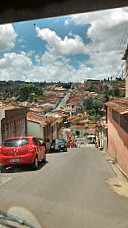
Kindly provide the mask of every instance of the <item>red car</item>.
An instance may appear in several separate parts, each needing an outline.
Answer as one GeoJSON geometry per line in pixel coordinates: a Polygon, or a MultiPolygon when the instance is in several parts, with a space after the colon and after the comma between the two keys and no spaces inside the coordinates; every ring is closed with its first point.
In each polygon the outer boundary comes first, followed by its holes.
{"type": "Polygon", "coordinates": [[[0,167],[3,168],[6,166],[20,164],[32,164],[33,168],[36,169],[38,168],[38,162],[41,161],[46,161],[45,146],[41,144],[37,138],[36,137],[26,136],[25,137],[21,137],[9,138],[4,141],[2,146],[0,150],[0,167]]]}

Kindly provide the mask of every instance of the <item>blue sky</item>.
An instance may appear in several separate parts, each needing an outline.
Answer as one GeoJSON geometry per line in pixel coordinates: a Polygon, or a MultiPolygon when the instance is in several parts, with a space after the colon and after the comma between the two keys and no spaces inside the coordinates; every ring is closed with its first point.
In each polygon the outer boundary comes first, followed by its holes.
{"type": "Polygon", "coordinates": [[[120,75],[122,68],[125,69],[125,62],[121,61],[122,56],[128,42],[127,38],[128,36],[128,8],[118,9],[88,13],[72,15],[64,17],[51,18],[3,25],[0,26],[0,70],[1,80],[11,80],[40,81],[65,81],[82,82],[87,79],[91,78],[96,79],[101,79],[112,76],[115,77],[120,75]]]}
{"type": "MultiPolygon", "coordinates": [[[[75,25],[72,21],[69,25],[65,26],[65,20],[69,17],[59,17],[55,18],[46,19],[30,21],[26,22],[14,23],[13,26],[17,34],[18,34],[14,48],[11,51],[13,50],[14,52],[18,53],[22,50],[23,51],[28,52],[31,50],[35,51],[35,54],[39,54],[40,58],[46,49],[46,41],[43,41],[36,36],[35,26],[36,28],[36,26],[42,29],[48,28],[53,31],[56,31],[57,35],[63,39],[70,33],[77,34],[81,37],[82,37],[84,43],[87,44],[89,43],[89,39],[87,38],[86,33],[90,25],[89,24],[85,25],[75,25]]],[[[89,55],[81,54],[76,54],[74,55],[69,55],[70,60],[69,64],[71,64],[74,68],[78,69],[79,65],[79,61],[82,61],[86,59],[88,60],[89,59],[89,55]]],[[[32,58],[33,64],[35,64],[35,61],[33,55],[32,58]]]]}
{"type": "MultiPolygon", "coordinates": [[[[7,50],[7,53],[12,52],[19,54],[22,50],[26,53],[30,51],[30,52],[34,51],[34,55],[31,55],[31,59],[34,65],[36,65],[35,59],[34,57],[35,55],[39,55],[40,59],[46,50],[46,45],[47,41],[43,41],[42,39],[38,38],[36,32],[35,28],[38,27],[41,29],[49,28],[50,30],[55,31],[57,35],[63,39],[70,33],[74,34],[78,34],[82,38],[84,43],[87,44],[90,40],[86,37],[86,33],[90,25],[89,24],[76,26],[73,22],[70,22],[66,27],[65,24],[65,20],[69,18],[70,17],[59,17],[55,18],[46,19],[16,23],[12,24],[13,27],[17,35],[15,40],[15,44],[13,48],[9,51],[7,50]]],[[[70,58],[69,65],[70,65],[77,69],[79,68],[79,62],[82,62],[83,60],[87,60],[89,59],[89,55],[78,53],[79,54],[74,54],[68,55],[69,60],[70,58]]],[[[6,53],[5,51],[1,51],[0,56],[2,59],[3,54],[6,53]]]]}

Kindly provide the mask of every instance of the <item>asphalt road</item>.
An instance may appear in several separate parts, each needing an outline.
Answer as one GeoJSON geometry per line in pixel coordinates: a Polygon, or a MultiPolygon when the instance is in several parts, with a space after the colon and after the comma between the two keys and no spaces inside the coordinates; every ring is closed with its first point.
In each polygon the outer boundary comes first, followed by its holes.
{"type": "Polygon", "coordinates": [[[70,92],[68,92],[64,97],[60,103],[57,107],[56,110],[60,110],[62,106],[63,107],[64,107],[67,101],[70,96],[70,92]]]}
{"type": "Polygon", "coordinates": [[[34,171],[27,167],[21,167],[12,169],[0,174],[0,209],[8,211],[7,210],[12,207],[19,207],[32,213],[40,223],[42,228],[102,228],[124,228],[128,227],[128,198],[121,196],[112,190],[106,181],[110,178],[114,178],[115,174],[112,169],[110,164],[105,159],[103,155],[96,148],[80,148],[78,149],[71,149],[67,152],[48,154],[47,157],[48,162],[44,165],[40,165],[40,170],[34,171]]]}

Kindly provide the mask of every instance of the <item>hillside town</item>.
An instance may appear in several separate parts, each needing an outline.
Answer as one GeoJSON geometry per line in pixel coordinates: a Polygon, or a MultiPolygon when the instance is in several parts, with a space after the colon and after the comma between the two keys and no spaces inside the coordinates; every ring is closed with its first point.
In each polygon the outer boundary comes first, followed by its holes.
{"type": "Polygon", "coordinates": [[[128,95],[127,86],[128,50],[127,48],[122,60],[126,60],[126,77],[113,79],[113,77],[102,80],[85,80],[84,83],[72,83],[74,82],[66,83],[59,82],[57,83],[53,82],[49,83],[45,82],[39,83],[27,83],[20,81],[12,82],[14,81],[0,81],[0,122],[1,126],[0,137],[1,146],[4,140],[11,137],[26,136],[34,136],[43,141],[47,152],[49,154],[51,144],[54,139],[63,138],[68,143],[68,147],[74,148],[79,147],[86,142],[90,143],[94,143],[97,148],[104,150],[121,166],[122,170],[128,174],[128,167],[127,163],[128,159],[127,152],[128,148],[127,141],[127,135],[128,131],[127,124],[127,110],[128,102],[127,97],[128,95]],[[84,142],[81,141],[84,137],[84,142]]]}
{"type": "Polygon", "coordinates": [[[1,144],[7,138],[19,136],[35,136],[44,141],[48,152],[51,142],[54,139],[63,137],[67,142],[69,138],[74,140],[74,145],[77,144],[77,138],[83,137],[89,135],[96,135],[96,143],[98,147],[103,147],[103,143],[101,137],[97,136],[97,127],[105,118],[106,111],[105,108],[105,102],[108,100],[115,100],[119,97],[124,97],[125,81],[119,78],[115,80],[99,81],[101,80],[87,80],[82,83],[44,83],[36,84],[21,82],[0,82],[0,94],[1,98],[0,102],[1,120],[1,133],[0,142],[1,144]],[[115,93],[115,88],[117,89],[115,93]]]}

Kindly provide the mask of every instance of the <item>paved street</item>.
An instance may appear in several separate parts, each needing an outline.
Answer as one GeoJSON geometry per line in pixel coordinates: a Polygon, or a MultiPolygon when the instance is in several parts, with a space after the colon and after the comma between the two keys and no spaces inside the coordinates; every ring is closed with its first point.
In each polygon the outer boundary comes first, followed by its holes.
{"type": "Polygon", "coordinates": [[[68,92],[61,101],[59,105],[57,106],[56,110],[60,110],[62,106],[63,107],[64,107],[67,101],[70,96],[70,92],[68,92]]]}
{"type": "Polygon", "coordinates": [[[128,227],[128,198],[120,195],[113,191],[106,181],[111,178],[115,178],[115,174],[110,165],[103,155],[99,151],[98,149],[92,148],[81,148],[77,149],[71,149],[66,153],[58,153],[48,154],[47,157],[48,162],[44,165],[41,165],[39,170],[34,171],[26,167],[22,167],[9,170],[5,173],[0,173],[0,204],[2,210],[6,210],[13,206],[25,208],[33,213],[41,224],[41,227],[48,228],[104,228],[124,228],[128,227]]]}

